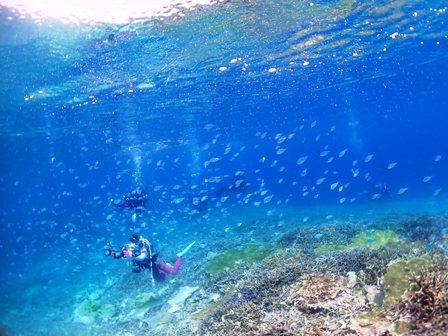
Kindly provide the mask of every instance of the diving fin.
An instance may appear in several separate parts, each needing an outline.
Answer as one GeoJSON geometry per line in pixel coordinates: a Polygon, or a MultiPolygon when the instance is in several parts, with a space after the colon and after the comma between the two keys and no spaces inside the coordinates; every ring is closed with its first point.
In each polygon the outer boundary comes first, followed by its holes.
{"type": "Polygon", "coordinates": [[[182,257],[185,253],[189,251],[189,249],[197,242],[194,242],[189,245],[182,251],[177,254],[178,257],[182,257]]]}

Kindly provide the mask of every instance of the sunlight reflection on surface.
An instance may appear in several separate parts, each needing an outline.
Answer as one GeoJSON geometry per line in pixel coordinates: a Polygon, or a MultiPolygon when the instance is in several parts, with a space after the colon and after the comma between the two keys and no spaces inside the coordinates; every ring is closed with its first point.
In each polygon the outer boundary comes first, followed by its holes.
{"type": "Polygon", "coordinates": [[[19,14],[22,18],[29,17],[38,22],[42,22],[49,19],[55,19],[64,23],[79,24],[123,24],[156,17],[173,17],[173,19],[184,16],[186,12],[196,9],[199,6],[212,5],[221,1],[215,0],[135,0],[131,1],[115,0],[66,0],[62,1],[58,0],[3,0],[1,5],[19,14]]]}

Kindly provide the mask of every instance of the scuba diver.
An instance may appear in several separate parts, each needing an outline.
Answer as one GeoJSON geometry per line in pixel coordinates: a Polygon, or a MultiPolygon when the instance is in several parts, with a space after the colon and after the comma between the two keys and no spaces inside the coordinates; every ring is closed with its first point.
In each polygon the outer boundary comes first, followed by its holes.
{"type": "Polygon", "coordinates": [[[143,188],[138,188],[124,195],[122,199],[111,199],[109,203],[119,209],[143,210],[146,205],[147,195],[143,188]]]}
{"type": "Polygon", "coordinates": [[[221,197],[224,193],[229,192],[237,192],[245,190],[251,185],[247,182],[244,176],[244,172],[240,171],[237,171],[234,176],[234,180],[233,180],[232,184],[229,185],[218,190],[216,194],[217,197],[221,197]]]}
{"type": "Polygon", "coordinates": [[[370,192],[369,197],[372,201],[373,200],[386,197],[387,196],[390,194],[390,190],[386,183],[380,183],[376,184],[371,192],[370,192]]]}
{"type": "Polygon", "coordinates": [[[165,281],[167,274],[176,275],[181,264],[182,256],[196,243],[194,242],[189,245],[182,251],[176,255],[176,259],[173,266],[163,261],[157,261],[158,254],[155,250],[154,245],[149,242],[149,240],[137,234],[133,234],[130,238],[128,243],[119,249],[114,249],[110,243],[105,246],[105,256],[111,256],[115,259],[128,258],[132,258],[133,266],[132,272],[139,273],[144,269],[148,269],[151,275],[153,285],[156,281],[160,282],[165,281]]]}
{"type": "Polygon", "coordinates": [[[193,207],[196,212],[203,212],[207,210],[208,208],[208,204],[209,196],[203,191],[201,191],[198,195],[193,197],[192,203],[193,207]]]}

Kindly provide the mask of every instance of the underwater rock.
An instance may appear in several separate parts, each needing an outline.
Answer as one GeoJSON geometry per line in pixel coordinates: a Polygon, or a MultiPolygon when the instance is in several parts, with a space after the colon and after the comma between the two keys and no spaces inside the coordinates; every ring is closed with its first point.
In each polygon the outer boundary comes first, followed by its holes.
{"type": "Polygon", "coordinates": [[[210,260],[206,266],[205,270],[209,275],[213,276],[233,270],[235,268],[242,263],[247,263],[260,261],[269,255],[273,252],[273,250],[261,244],[250,243],[246,245],[241,248],[233,248],[225,251],[217,255],[210,260]]]}
{"type": "Polygon", "coordinates": [[[348,272],[347,275],[348,278],[346,286],[349,288],[354,288],[357,282],[357,276],[355,272],[348,272]]]}
{"type": "Polygon", "coordinates": [[[159,293],[153,293],[145,292],[147,293],[142,293],[137,297],[136,304],[136,308],[132,310],[132,314],[129,314],[134,317],[132,318],[138,319],[142,318],[145,316],[146,312],[152,308],[160,305],[163,304],[163,300],[159,293]]]}
{"type": "Polygon", "coordinates": [[[210,303],[193,313],[191,317],[193,321],[201,322],[205,319],[210,315],[216,312],[219,308],[224,307],[226,302],[233,296],[236,291],[236,288],[229,288],[229,289],[224,296],[222,296],[216,293],[211,294],[209,298],[210,303]]]}
{"type": "Polygon", "coordinates": [[[89,299],[86,299],[76,306],[76,307],[73,313],[73,321],[77,323],[81,323],[85,325],[89,325],[93,323],[95,320],[100,308],[100,305],[94,301],[89,299]]]}
{"type": "Polygon", "coordinates": [[[124,322],[128,322],[132,320],[141,319],[145,316],[148,311],[153,308],[162,305],[165,301],[165,297],[168,290],[168,286],[164,286],[156,291],[148,292],[144,292],[137,295],[135,299],[130,299],[128,298],[122,301],[121,306],[126,308],[126,314],[122,314],[120,317],[120,321],[124,322]]]}
{"type": "Polygon", "coordinates": [[[315,253],[324,253],[336,251],[343,251],[356,249],[363,248],[374,249],[382,247],[388,245],[400,244],[403,240],[400,235],[391,230],[372,230],[374,229],[360,232],[354,236],[350,244],[344,245],[324,245],[320,246],[315,249],[315,253]]]}
{"type": "Polygon", "coordinates": [[[391,323],[386,321],[378,321],[364,324],[354,321],[352,323],[356,331],[356,335],[363,336],[384,336],[391,335],[390,331],[391,327],[391,323]]]}
{"type": "Polygon", "coordinates": [[[364,288],[366,295],[367,302],[370,306],[375,307],[379,307],[383,305],[384,298],[385,294],[384,293],[379,287],[371,285],[365,285],[364,288]]]}
{"type": "Polygon", "coordinates": [[[170,307],[168,308],[168,312],[170,313],[174,313],[182,309],[182,306],[187,299],[197,290],[200,288],[198,287],[194,287],[184,286],[179,289],[167,302],[170,307]]]}

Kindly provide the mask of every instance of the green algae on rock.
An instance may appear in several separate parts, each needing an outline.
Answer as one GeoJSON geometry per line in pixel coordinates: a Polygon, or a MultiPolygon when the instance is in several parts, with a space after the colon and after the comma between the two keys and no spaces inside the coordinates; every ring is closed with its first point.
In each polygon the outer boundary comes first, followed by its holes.
{"type": "Polygon", "coordinates": [[[94,300],[87,298],[76,306],[76,308],[73,313],[73,320],[78,323],[81,323],[85,325],[89,325],[93,323],[98,317],[102,318],[104,317],[111,316],[115,313],[109,311],[111,307],[104,307],[94,300]]]}
{"type": "Polygon", "coordinates": [[[382,278],[382,281],[385,293],[384,307],[389,308],[396,304],[400,300],[411,295],[417,289],[416,284],[417,285],[415,276],[425,267],[428,265],[428,260],[421,258],[416,258],[406,261],[401,261],[393,263],[389,265],[386,272],[382,278]]]}
{"type": "Polygon", "coordinates": [[[239,248],[232,248],[225,251],[219,254],[209,261],[205,268],[205,270],[209,275],[213,276],[233,270],[235,268],[242,263],[246,263],[257,262],[262,260],[273,252],[273,250],[267,246],[261,244],[251,243],[239,248]]]}
{"type": "Polygon", "coordinates": [[[374,249],[393,244],[397,244],[403,241],[400,235],[395,232],[391,230],[367,230],[360,232],[354,236],[350,244],[344,245],[324,245],[320,246],[315,249],[315,253],[323,253],[335,251],[340,251],[351,250],[361,248],[367,248],[374,249]]]}

